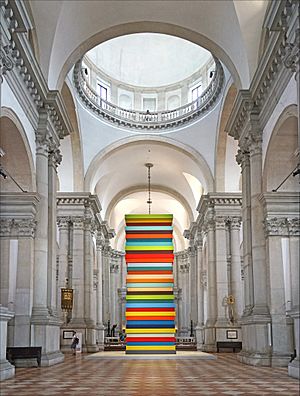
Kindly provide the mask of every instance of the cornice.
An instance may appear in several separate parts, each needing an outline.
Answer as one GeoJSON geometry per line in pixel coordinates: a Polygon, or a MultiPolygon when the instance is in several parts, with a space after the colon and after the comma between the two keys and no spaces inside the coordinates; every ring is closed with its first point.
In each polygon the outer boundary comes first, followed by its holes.
{"type": "MultiPolygon", "coordinates": [[[[0,4],[1,22],[1,32],[2,44],[5,49],[6,58],[9,58],[12,64],[8,68],[3,65],[3,51],[1,51],[1,75],[5,75],[8,71],[12,70],[17,73],[22,82],[28,97],[30,97],[32,104],[37,112],[41,107],[49,111],[49,116],[58,136],[62,139],[69,134],[72,128],[59,93],[48,89],[46,81],[35,57],[26,34],[30,26],[30,24],[26,9],[22,1],[2,0],[0,4]]],[[[8,79],[11,86],[15,79],[8,79]]],[[[28,114],[28,107],[23,110],[28,114]]],[[[14,93],[19,92],[17,89],[13,89],[14,93]]],[[[25,103],[23,98],[19,103],[25,103]]],[[[28,117],[32,120],[35,117],[28,117]]]]}
{"type": "Polygon", "coordinates": [[[245,134],[244,130],[247,125],[249,114],[254,111],[259,117],[261,131],[264,128],[278,101],[289,81],[295,69],[296,60],[300,58],[298,49],[299,41],[299,34],[296,33],[299,29],[299,19],[298,2],[293,0],[283,0],[280,2],[272,2],[265,23],[270,32],[268,40],[262,57],[259,63],[249,89],[240,91],[234,103],[232,111],[225,128],[226,132],[235,139],[238,140],[245,134]]]}

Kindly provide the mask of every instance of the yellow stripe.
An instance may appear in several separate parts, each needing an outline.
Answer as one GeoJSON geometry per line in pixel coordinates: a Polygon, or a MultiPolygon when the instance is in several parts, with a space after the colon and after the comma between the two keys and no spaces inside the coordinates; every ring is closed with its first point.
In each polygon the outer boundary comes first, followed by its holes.
{"type": "Polygon", "coordinates": [[[126,350],[175,350],[175,345],[173,346],[126,346],[126,350]]]}
{"type": "Polygon", "coordinates": [[[168,316],[175,317],[175,312],[161,312],[163,311],[157,312],[152,311],[150,312],[128,312],[127,311],[126,316],[130,317],[128,316],[168,316]]]}
{"type": "Polygon", "coordinates": [[[175,334],[175,329],[170,328],[154,329],[156,328],[146,329],[127,329],[126,327],[126,333],[129,334],[153,334],[157,333],[164,334],[166,333],[171,334],[175,334]]]}

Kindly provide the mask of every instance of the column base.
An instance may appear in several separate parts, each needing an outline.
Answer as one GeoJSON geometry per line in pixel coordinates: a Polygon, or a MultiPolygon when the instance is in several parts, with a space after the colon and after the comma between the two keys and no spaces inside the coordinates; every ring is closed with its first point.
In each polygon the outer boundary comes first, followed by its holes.
{"type": "Polygon", "coordinates": [[[45,316],[42,316],[40,311],[39,313],[35,312],[32,317],[31,322],[31,346],[42,346],[42,353],[41,366],[50,366],[64,361],[64,356],[60,349],[60,328],[61,322],[58,318],[49,315],[45,316]]]}
{"type": "Polygon", "coordinates": [[[202,350],[205,352],[215,352],[217,351],[216,344],[216,340],[215,335],[216,337],[215,327],[205,327],[204,330],[204,343],[202,347],[202,350]]]}
{"type": "Polygon", "coordinates": [[[11,364],[5,359],[5,360],[0,361],[0,381],[1,381],[14,377],[15,373],[15,367],[11,364]]]}
{"type": "Polygon", "coordinates": [[[204,330],[203,326],[198,325],[195,327],[196,339],[196,347],[198,351],[202,351],[203,350],[204,338],[204,330]]]}
{"type": "Polygon", "coordinates": [[[271,358],[270,354],[265,354],[257,352],[250,352],[244,351],[242,350],[241,352],[237,354],[237,360],[242,363],[255,366],[265,366],[270,367],[271,365],[271,358]]]}
{"type": "Polygon", "coordinates": [[[290,376],[294,378],[300,379],[300,362],[298,357],[291,362],[289,363],[288,368],[288,372],[289,376],[290,376]]]}
{"type": "Polygon", "coordinates": [[[99,351],[103,351],[104,349],[104,344],[105,332],[105,328],[103,324],[98,324],[100,325],[97,325],[97,341],[99,351]]]}

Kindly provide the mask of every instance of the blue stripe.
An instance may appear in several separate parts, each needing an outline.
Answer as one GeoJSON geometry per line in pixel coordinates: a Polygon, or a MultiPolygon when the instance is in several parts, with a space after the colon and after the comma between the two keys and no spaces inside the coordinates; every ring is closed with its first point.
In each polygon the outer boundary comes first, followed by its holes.
{"type": "Polygon", "coordinates": [[[171,226],[126,226],[125,229],[127,231],[137,231],[158,230],[171,230],[174,228],[171,226]]]}
{"type": "Polygon", "coordinates": [[[171,242],[156,242],[158,241],[153,242],[145,241],[133,242],[129,241],[131,242],[126,242],[126,246],[173,246],[173,243],[171,242]]]}
{"type": "Polygon", "coordinates": [[[163,303],[159,302],[154,303],[143,303],[137,302],[135,303],[127,302],[126,305],[127,308],[175,308],[175,304],[172,302],[167,302],[163,303]]]}

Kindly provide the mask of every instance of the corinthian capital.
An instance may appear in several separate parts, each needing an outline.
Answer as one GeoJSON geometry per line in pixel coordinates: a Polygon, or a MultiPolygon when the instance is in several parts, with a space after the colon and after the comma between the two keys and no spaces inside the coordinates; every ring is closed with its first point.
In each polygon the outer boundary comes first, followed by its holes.
{"type": "Polygon", "coordinates": [[[10,45],[7,45],[0,48],[0,85],[3,81],[3,74],[4,76],[7,72],[12,70],[14,66],[14,63],[12,53],[12,49],[10,45]]]}
{"type": "Polygon", "coordinates": [[[285,49],[285,56],[283,62],[286,68],[291,69],[293,73],[299,71],[299,61],[300,63],[299,54],[300,53],[299,46],[299,36],[300,36],[299,32],[299,28],[298,28],[295,35],[295,39],[293,43],[287,43],[285,49]]]}

